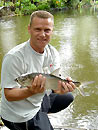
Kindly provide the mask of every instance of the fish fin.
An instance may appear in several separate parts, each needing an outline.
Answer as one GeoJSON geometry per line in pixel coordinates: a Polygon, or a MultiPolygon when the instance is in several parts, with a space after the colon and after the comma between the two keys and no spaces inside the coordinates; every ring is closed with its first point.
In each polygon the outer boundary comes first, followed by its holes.
{"type": "Polygon", "coordinates": [[[51,73],[51,75],[58,76],[59,76],[59,72],[60,68],[59,68],[55,70],[51,73]]]}
{"type": "Polygon", "coordinates": [[[83,89],[84,87],[85,86],[86,86],[95,82],[96,81],[90,81],[88,82],[84,82],[79,86],[81,87],[76,87],[82,96],[89,96],[89,94],[86,94],[83,89]]]}
{"type": "Polygon", "coordinates": [[[80,87],[76,87],[78,91],[79,91],[82,96],[86,96],[85,91],[84,93],[83,86],[81,84],[80,87]]]}
{"type": "Polygon", "coordinates": [[[88,82],[84,82],[83,81],[82,86],[86,86],[95,82],[96,81],[90,81],[88,82]]]}

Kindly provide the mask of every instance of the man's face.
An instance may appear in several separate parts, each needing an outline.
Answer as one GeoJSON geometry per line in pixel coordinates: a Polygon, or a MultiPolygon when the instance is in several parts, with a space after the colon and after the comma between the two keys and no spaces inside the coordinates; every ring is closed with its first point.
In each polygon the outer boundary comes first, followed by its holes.
{"type": "Polygon", "coordinates": [[[44,48],[49,42],[52,34],[53,28],[53,22],[50,18],[46,19],[35,17],[34,17],[32,21],[32,25],[30,26],[28,26],[28,30],[31,36],[30,40],[30,44],[32,48],[36,51],[40,53],[43,53],[44,49],[44,48]]]}

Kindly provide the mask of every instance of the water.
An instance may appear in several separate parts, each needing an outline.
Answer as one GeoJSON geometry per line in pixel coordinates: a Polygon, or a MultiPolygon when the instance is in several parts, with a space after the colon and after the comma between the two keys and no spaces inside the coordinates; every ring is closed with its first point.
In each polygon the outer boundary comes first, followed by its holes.
{"type": "MultiPolygon", "coordinates": [[[[98,95],[98,79],[97,81],[98,75],[98,42],[98,9],[94,8],[95,9],[91,8],[89,9],[85,9],[77,11],[73,11],[63,12],[65,11],[54,13],[55,23],[54,31],[51,43],[59,51],[61,59],[61,71],[62,75],[66,77],[68,76],[72,77],[72,79],[82,82],[82,83],[91,81],[95,81],[95,83],[84,86],[84,90],[88,96],[82,97],[76,89],[74,93],[73,93],[75,98],[74,102],[66,109],[60,112],[55,114],[51,114],[49,117],[51,121],[51,123],[55,126],[59,125],[60,126],[70,127],[77,128],[94,129],[98,129],[98,99],[97,101],[98,95]]],[[[29,20],[29,16],[17,16],[19,17],[14,17],[4,18],[0,20],[0,66],[1,68],[2,59],[5,53],[7,52],[13,47],[29,39],[29,35],[27,31],[27,27],[29,20]]]]}

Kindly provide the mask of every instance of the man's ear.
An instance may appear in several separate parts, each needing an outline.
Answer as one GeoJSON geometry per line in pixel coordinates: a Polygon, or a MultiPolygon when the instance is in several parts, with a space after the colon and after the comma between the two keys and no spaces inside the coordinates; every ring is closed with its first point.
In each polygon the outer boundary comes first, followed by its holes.
{"type": "Polygon", "coordinates": [[[31,29],[29,24],[28,27],[28,33],[31,34],[31,29]]]}

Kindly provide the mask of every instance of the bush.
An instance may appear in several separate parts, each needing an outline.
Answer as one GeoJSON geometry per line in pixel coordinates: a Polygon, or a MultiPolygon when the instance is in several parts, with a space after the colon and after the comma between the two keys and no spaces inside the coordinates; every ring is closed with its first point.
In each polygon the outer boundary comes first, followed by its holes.
{"type": "Polygon", "coordinates": [[[19,8],[20,6],[20,2],[16,2],[15,5],[16,8],[19,8]]]}
{"type": "Polygon", "coordinates": [[[98,1],[96,1],[96,4],[98,4],[98,1]]]}
{"type": "Polygon", "coordinates": [[[2,0],[0,3],[0,7],[2,7],[4,3],[2,0]]]}
{"type": "Polygon", "coordinates": [[[21,13],[25,15],[33,13],[31,12],[37,10],[37,7],[33,4],[28,5],[30,6],[26,6],[22,4],[21,7],[21,13]]]}
{"type": "Polygon", "coordinates": [[[39,3],[39,6],[38,4],[37,9],[41,10],[45,10],[46,8],[46,10],[50,9],[50,5],[46,2],[41,2],[43,3],[39,3]]]}
{"type": "Polygon", "coordinates": [[[17,9],[16,7],[15,12],[17,15],[22,15],[21,10],[18,8],[17,9]]]}
{"type": "Polygon", "coordinates": [[[51,8],[58,8],[66,6],[65,5],[65,1],[63,0],[51,0],[50,3],[51,8]]]}

